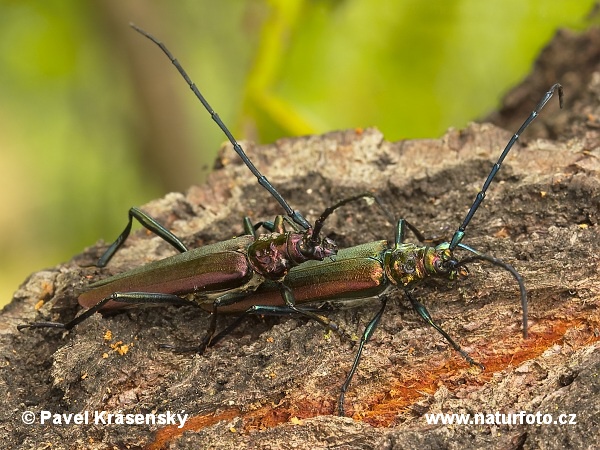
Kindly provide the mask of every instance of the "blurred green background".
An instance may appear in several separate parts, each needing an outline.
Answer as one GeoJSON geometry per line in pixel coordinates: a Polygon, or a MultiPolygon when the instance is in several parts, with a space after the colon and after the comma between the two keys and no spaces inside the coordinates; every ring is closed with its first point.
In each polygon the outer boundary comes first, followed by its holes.
{"type": "Polygon", "coordinates": [[[527,74],[537,54],[560,26],[584,30],[595,2],[555,0],[450,1],[396,0],[290,0],[206,1],[75,0],[18,1],[0,0],[0,187],[2,198],[0,221],[0,304],[9,301],[14,290],[30,273],[66,260],[101,238],[111,242],[125,225],[127,208],[202,182],[224,137],[162,53],[128,26],[131,20],[165,42],[238,138],[267,143],[281,137],[357,127],[378,126],[389,140],[440,136],[450,126],[461,127],[495,109],[503,95],[527,74]]]}

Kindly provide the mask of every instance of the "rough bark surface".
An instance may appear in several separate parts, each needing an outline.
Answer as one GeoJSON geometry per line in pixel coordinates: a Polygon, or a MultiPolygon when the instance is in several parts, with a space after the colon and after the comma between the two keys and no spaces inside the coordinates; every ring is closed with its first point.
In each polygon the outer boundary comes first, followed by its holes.
{"type": "MultiPolygon", "coordinates": [[[[332,416],[340,388],[356,350],[315,323],[295,318],[251,318],[235,333],[201,356],[158,350],[157,343],[196,343],[209,323],[209,315],[190,308],[133,309],[104,319],[99,314],[67,333],[54,330],[15,331],[18,324],[45,319],[65,321],[77,314],[76,292],[86,283],[175,253],[167,244],[143,231],[136,232],[105,270],[92,267],[106,246],[101,242],[62,265],[35,273],[16,291],[13,301],[2,311],[0,394],[5,398],[0,417],[0,434],[4,448],[224,448],[383,448],[598,448],[600,415],[599,270],[600,256],[600,31],[592,30],[582,35],[561,31],[540,58],[530,77],[506,97],[505,107],[491,118],[509,131],[487,123],[450,131],[440,139],[389,142],[375,129],[334,132],[325,135],[283,140],[266,147],[245,146],[248,153],[294,207],[313,220],[324,208],[339,199],[368,190],[376,192],[395,216],[406,218],[428,236],[452,236],[502,148],[545,91],[555,80],[564,83],[566,108],[560,112],[555,98],[510,154],[468,230],[464,243],[512,264],[523,274],[529,293],[529,339],[521,338],[521,313],[516,283],[507,273],[484,264],[472,264],[468,281],[427,283],[414,292],[444,329],[487,369],[472,368],[412,311],[398,290],[367,348],[346,400],[347,417],[332,416]],[[134,425],[24,425],[21,419],[24,411],[58,413],[100,411],[125,413],[186,412],[191,416],[184,428],[134,425]],[[427,425],[425,413],[511,413],[576,414],[577,425],[427,425]]],[[[172,194],[143,207],[193,247],[226,239],[242,232],[241,217],[248,214],[255,222],[282,212],[228,147],[220,153],[219,166],[204,186],[191,188],[186,194],[172,194]]],[[[393,225],[373,206],[363,201],[346,206],[327,222],[326,231],[342,247],[393,237],[393,225]]],[[[333,320],[359,335],[379,304],[369,300],[358,307],[330,312],[333,320]]]]}

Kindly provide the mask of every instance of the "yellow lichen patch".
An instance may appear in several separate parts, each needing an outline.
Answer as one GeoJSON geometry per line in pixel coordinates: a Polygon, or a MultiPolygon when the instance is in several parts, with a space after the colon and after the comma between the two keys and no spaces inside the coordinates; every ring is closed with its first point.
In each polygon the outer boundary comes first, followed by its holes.
{"type": "Polygon", "coordinates": [[[506,238],[510,236],[507,228],[505,227],[503,227],[495,233],[494,234],[495,237],[500,238],[506,238]]]}
{"type": "Polygon", "coordinates": [[[290,418],[290,423],[291,423],[295,425],[303,425],[303,421],[302,420],[295,416],[294,416],[290,418]]]}
{"type": "Polygon", "coordinates": [[[110,345],[110,346],[114,351],[118,353],[122,356],[126,354],[128,352],[130,345],[132,346],[133,344],[125,344],[124,345],[122,341],[118,341],[116,342],[110,345]]]}

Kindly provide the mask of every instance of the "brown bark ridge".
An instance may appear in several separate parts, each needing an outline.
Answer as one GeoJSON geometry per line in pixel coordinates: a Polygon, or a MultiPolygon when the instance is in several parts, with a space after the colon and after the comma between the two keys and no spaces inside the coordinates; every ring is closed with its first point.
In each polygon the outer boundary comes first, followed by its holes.
{"type": "MultiPolygon", "coordinates": [[[[565,87],[565,109],[560,111],[555,98],[509,156],[467,232],[464,243],[513,264],[523,276],[529,292],[529,339],[521,338],[518,290],[510,274],[489,265],[472,263],[467,281],[427,283],[414,292],[444,329],[487,369],[471,368],[444,340],[412,312],[401,291],[397,291],[369,345],[345,401],[348,417],[333,416],[339,390],[356,350],[315,323],[297,318],[251,317],[229,337],[202,355],[180,354],[158,349],[160,342],[181,345],[197,342],[209,323],[209,315],[190,308],[138,308],[106,318],[97,315],[66,334],[55,329],[16,331],[16,324],[45,319],[66,321],[79,311],[74,293],[89,282],[174,253],[167,244],[143,231],[136,232],[105,270],[91,266],[106,246],[101,242],[62,265],[34,273],[19,288],[2,314],[0,395],[4,396],[0,432],[5,448],[345,448],[600,448],[597,426],[600,420],[599,277],[600,166],[599,127],[600,107],[599,30],[580,35],[562,31],[544,52],[529,78],[507,97],[506,105],[492,119],[510,125],[510,132],[486,122],[447,132],[442,138],[387,142],[377,129],[351,130],[280,141],[260,148],[248,144],[246,150],[293,206],[311,218],[338,199],[369,190],[376,192],[394,215],[409,220],[428,236],[450,236],[462,219],[488,171],[515,129],[514,121],[521,122],[551,84],[559,80],[565,87]],[[185,412],[190,415],[185,427],[150,425],[83,425],[23,424],[24,411],[57,413],[105,411],[112,413],[185,412]],[[576,414],[576,425],[428,425],[425,413],[519,413],[576,414]]],[[[241,216],[248,215],[257,222],[282,212],[227,147],[206,185],[152,202],[144,207],[193,247],[226,239],[242,232],[241,216]]],[[[326,231],[343,247],[393,237],[393,226],[372,206],[363,201],[344,207],[327,222],[326,231]]],[[[358,336],[377,309],[377,301],[367,301],[358,306],[328,313],[335,321],[358,336]]]]}

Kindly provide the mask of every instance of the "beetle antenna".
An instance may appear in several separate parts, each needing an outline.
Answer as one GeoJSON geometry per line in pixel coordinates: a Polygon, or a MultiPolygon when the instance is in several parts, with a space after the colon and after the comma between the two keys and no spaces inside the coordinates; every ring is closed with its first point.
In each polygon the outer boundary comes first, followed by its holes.
{"type": "Polygon", "coordinates": [[[308,230],[311,226],[301,213],[292,209],[288,203],[269,181],[255,166],[249,158],[241,146],[236,140],[230,131],[204,97],[178,61],[163,43],[150,34],[138,27],[134,23],[129,23],[132,28],[153,42],[163,51],[185,80],[193,92],[203,105],[231,143],[235,151],[257,179],[259,184],[267,190],[283,208],[291,219],[303,229],[308,230]]]}
{"type": "Polygon", "coordinates": [[[501,165],[515,143],[519,138],[522,133],[537,117],[543,108],[553,95],[556,90],[558,90],[559,102],[561,109],[563,106],[563,87],[557,82],[547,91],[542,99],[521,126],[516,133],[512,136],[498,160],[494,165],[490,173],[485,181],[481,190],[477,195],[474,202],[470,208],[463,222],[455,233],[450,243],[449,249],[454,250],[462,240],[464,236],[466,228],[485,197],[486,192],[501,166],[501,165]]]}
{"type": "Polygon", "coordinates": [[[523,315],[522,319],[523,337],[527,339],[528,333],[528,311],[527,294],[523,279],[516,269],[511,265],[497,258],[477,252],[477,251],[463,244],[458,244],[459,248],[472,252],[474,255],[461,260],[455,267],[463,266],[471,262],[479,260],[486,261],[493,265],[500,267],[509,272],[510,272],[517,282],[520,290],[521,304],[523,315]]]}

